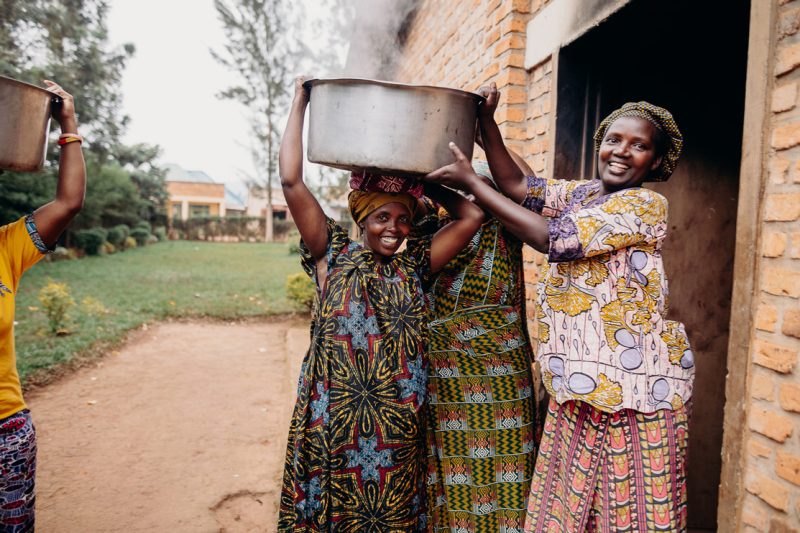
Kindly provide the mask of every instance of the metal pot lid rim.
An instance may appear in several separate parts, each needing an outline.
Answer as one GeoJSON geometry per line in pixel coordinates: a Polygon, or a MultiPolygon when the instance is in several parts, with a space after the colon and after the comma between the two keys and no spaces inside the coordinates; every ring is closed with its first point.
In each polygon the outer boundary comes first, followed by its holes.
{"type": "Polygon", "coordinates": [[[5,76],[0,75],[0,81],[6,81],[29,88],[30,88],[45,92],[48,96],[57,96],[57,94],[45,88],[40,87],[26,82],[5,76]]]}
{"type": "Polygon", "coordinates": [[[427,91],[447,91],[462,96],[467,96],[473,98],[479,103],[485,101],[484,97],[478,94],[471,92],[452,88],[427,85],[416,85],[390,81],[361,78],[315,78],[304,81],[303,86],[309,90],[315,85],[322,83],[358,84],[363,83],[401,89],[419,89],[427,91]]]}

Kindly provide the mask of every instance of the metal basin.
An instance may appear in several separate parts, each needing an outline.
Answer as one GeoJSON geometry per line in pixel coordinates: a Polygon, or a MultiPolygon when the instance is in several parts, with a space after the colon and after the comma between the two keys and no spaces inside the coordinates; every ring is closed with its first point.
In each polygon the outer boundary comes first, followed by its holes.
{"type": "Polygon", "coordinates": [[[0,169],[19,171],[36,171],[41,169],[45,160],[52,101],[57,98],[53,93],[41,88],[9,78],[0,76],[0,139],[0,169]]]}
{"type": "Polygon", "coordinates": [[[308,146],[307,158],[313,162],[342,169],[399,175],[422,175],[455,161],[447,143],[452,141],[471,159],[477,124],[478,105],[485,99],[476,94],[454,89],[426,86],[418,86],[364,79],[314,79],[304,83],[310,91],[308,146]]]}

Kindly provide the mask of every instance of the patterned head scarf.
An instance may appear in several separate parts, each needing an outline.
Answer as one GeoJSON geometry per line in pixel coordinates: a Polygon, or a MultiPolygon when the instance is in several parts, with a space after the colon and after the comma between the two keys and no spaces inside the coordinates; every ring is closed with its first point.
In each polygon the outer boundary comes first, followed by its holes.
{"type": "Polygon", "coordinates": [[[350,211],[353,218],[356,223],[360,223],[371,213],[377,209],[387,204],[396,202],[402,204],[408,208],[413,217],[417,206],[417,199],[408,193],[371,192],[356,190],[352,190],[348,196],[348,202],[350,211]]]}
{"type": "Polygon", "coordinates": [[[607,130],[613,122],[619,118],[632,116],[644,119],[651,123],[668,138],[667,149],[663,155],[660,166],[650,173],[644,181],[666,181],[675,169],[682,150],[683,139],[677,125],[670,112],[663,108],[656,106],[644,101],[638,102],[629,102],[611,113],[602,121],[594,135],[595,150],[598,151],[607,130]]]}
{"type": "Polygon", "coordinates": [[[353,171],[350,176],[349,183],[351,189],[372,192],[408,193],[417,198],[422,197],[424,192],[423,184],[417,179],[413,177],[403,176],[394,176],[374,174],[363,171],[353,171]]]}

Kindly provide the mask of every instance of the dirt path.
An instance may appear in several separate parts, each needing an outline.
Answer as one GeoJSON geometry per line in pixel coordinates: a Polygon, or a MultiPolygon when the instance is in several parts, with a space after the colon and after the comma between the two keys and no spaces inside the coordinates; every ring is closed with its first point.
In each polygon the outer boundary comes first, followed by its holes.
{"type": "Polygon", "coordinates": [[[92,367],[83,369],[53,385],[36,391],[27,398],[37,427],[39,447],[37,487],[37,532],[215,532],[274,531],[286,435],[300,362],[308,343],[307,325],[303,320],[226,325],[206,322],[166,323],[138,332],[130,343],[92,367]]]}

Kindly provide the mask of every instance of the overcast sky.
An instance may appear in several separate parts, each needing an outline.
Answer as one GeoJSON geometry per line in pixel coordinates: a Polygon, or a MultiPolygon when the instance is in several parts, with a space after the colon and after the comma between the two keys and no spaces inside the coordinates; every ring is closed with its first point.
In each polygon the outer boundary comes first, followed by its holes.
{"type": "Polygon", "coordinates": [[[236,75],[217,63],[210,55],[209,49],[222,51],[225,39],[211,0],[111,0],[108,20],[110,45],[114,46],[129,42],[135,44],[136,52],[124,72],[122,87],[124,111],[132,118],[124,141],[131,143],[143,142],[161,145],[163,152],[160,163],[175,163],[188,170],[203,170],[215,180],[232,186],[234,191],[244,192],[241,180],[244,173],[253,175],[254,171],[247,146],[249,135],[244,109],[240,104],[216,98],[217,93],[238,82],[236,75]]]}

